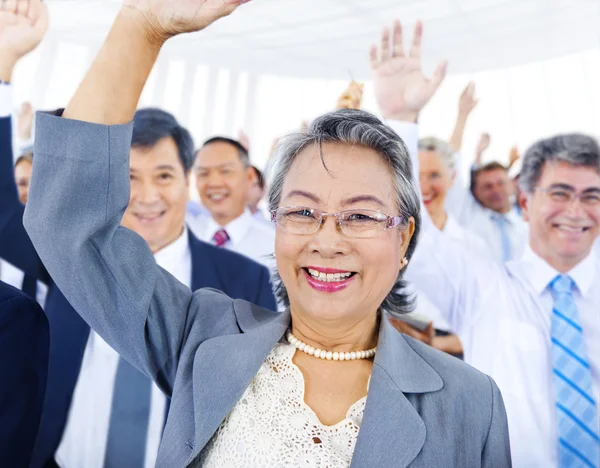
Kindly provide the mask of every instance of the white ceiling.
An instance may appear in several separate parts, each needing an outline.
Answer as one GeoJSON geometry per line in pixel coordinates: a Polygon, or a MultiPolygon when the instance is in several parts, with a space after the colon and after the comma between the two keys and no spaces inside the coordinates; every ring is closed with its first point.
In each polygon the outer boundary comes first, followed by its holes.
{"type": "MultiPolygon", "coordinates": [[[[450,60],[450,73],[469,73],[537,61],[597,47],[600,43],[600,2],[596,0],[254,0],[234,14],[200,33],[175,39],[166,50],[168,55],[210,65],[276,75],[345,79],[351,75],[363,79],[369,76],[368,59],[368,45],[377,40],[381,27],[398,17],[405,25],[405,35],[408,42],[415,21],[421,19],[425,25],[424,53],[426,67],[432,68],[439,59],[450,60]]],[[[52,36],[67,41],[99,45],[120,5],[120,0],[47,0],[51,12],[52,36]]]]}

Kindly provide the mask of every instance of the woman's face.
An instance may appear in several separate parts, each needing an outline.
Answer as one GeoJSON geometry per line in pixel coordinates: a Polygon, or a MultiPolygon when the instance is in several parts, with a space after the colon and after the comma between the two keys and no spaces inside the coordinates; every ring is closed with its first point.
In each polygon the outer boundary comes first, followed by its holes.
{"type": "MultiPolygon", "coordinates": [[[[275,251],[278,269],[289,295],[292,314],[302,314],[314,320],[332,320],[347,319],[357,322],[369,314],[375,314],[397,279],[405,253],[414,229],[414,220],[410,218],[408,226],[383,230],[371,238],[352,238],[340,231],[334,218],[328,216],[315,234],[292,234],[277,227],[275,251]],[[336,276],[314,280],[308,270],[336,276]],[[349,273],[353,275],[348,279],[342,279],[349,273]]],[[[378,211],[390,216],[399,215],[395,196],[392,173],[380,156],[373,150],[341,144],[327,143],[322,148],[327,169],[323,166],[317,146],[308,147],[298,155],[285,179],[279,207],[296,206],[315,208],[327,213],[337,213],[343,210],[365,209],[378,211]]]]}
{"type": "Polygon", "coordinates": [[[445,211],[444,205],[447,194],[453,183],[453,173],[446,165],[436,151],[421,151],[419,154],[419,170],[420,184],[423,202],[429,213],[432,215],[441,213],[445,211]]]}

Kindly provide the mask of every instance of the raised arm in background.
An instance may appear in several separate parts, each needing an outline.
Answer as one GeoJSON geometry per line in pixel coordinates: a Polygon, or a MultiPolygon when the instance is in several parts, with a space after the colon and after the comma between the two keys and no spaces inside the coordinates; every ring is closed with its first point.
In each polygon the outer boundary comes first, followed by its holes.
{"type": "Polygon", "coordinates": [[[470,82],[465,88],[461,94],[459,101],[458,112],[454,128],[451,136],[449,142],[455,152],[460,152],[462,148],[463,138],[466,125],[469,116],[480,100],[475,98],[475,83],[470,82]]]}
{"type": "MultiPolygon", "coordinates": [[[[25,226],[39,254],[57,285],[76,310],[116,351],[155,380],[168,395],[171,391],[180,356],[188,351],[186,338],[192,334],[200,341],[208,318],[201,322],[188,316],[189,310],[198,311],[198,307],[191,307],[192,292],[172,276],[158,267],[147,243],[134,232],[120,226],[123,214],[129,202],[129,160],[132,128],[131,121],[144,85],[162,46],[169,38],[178,34],[200,30],[219,18],[232,13],[242,0],[126,0],[101,50],[61,118],[41,114],[37,115],[35,157],[30,194],[24,220],[25,226]]],[[[215,296],[212,306],[220,312],[232,307],[229,297],[204,291],[200,296],[215,296]]],[[[215,320],[227,321],[222,312],[215,320]]]]}
{"type": "MultiPolygon", "coordinates": [[[[493,281],[486,281],[493,277],[496,266],[492,261],[474,258],[466,249],[459,248],[433,225],[425,207],[420,205],[423,220],[421,235],[417,249],[407,270],[407,279],[424,292],[439,309],[454,329],[459,333],[472,325],[479,311],[480,296],[493,281]]],[[[384,30],[380,52],[375,46],[371,52],[371,59],[376,96],[381,113],[388,123],[404,140],[412,159],[414,179],[418,185],[418,127],[415,123],[419,114],[435,93],[444,78],[446,63],[439,64],[431,79],[427,79],[422,72],[421,59],[422,23],[416,24],[412,46],[408,55],[403,51],[401,23],[395,23],[393,33],[394,40],[392,49],[388,44],[390,31],[384,30]]]]}
{"type": "Polygon", "coordinates": [[[38,46],[47,31],[48,25],[48,13],[45,5],[38,2],[33,4],[25,14],[19,15],[10,12],[8,2],[4,2],[0,10],[0,80],[6,83],[0,85],[0,258],[7,261],[30,276],[47,283],[49,278],[23,226],[24,205],[20,202],[15,180],[11,114],[13,108],[12,87],[11,83],[14,69],[18,61],[38,46]]]}

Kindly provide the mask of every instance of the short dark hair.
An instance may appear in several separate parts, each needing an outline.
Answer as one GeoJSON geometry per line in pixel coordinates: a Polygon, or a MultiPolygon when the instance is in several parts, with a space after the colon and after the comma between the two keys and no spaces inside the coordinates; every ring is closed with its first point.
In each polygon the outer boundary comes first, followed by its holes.
{"type": "Polygon", "coordinates": [[[33,153],[31,152],[27,152],[18,157],[14,165],[15,167],[19,165],[22,162],[27,161],[31,163],[33,163],[33,153]]]}
{"type": "Polygon", "coordinates": [[[227,137],[220,136],[216,136],[207,140],[203,143],[202,148],[214,143],[225,143],[230,145],[237,149],[239,157],[241,161],[245,167],[250,167],[250,159],[248,150],[238,141],[227,137]]]}
{"type": "Polygon", "coordinates": [[[136,148],[150,148],[154,146],[163,138],[170,137],[174,140],[178,150],[178,156],[186,174],[189,172],[193,165],[194,153],[194,144],[193,139],[189,131],[180,125],[173,115],[163,110],[156,108],[148,108],[139,110],[135,114],[131,147],[136,148]]]}
{"type": "Polygon", "coordinates": [[[492,161],[481,166],[471,171],[470,188],[471,192],[473,192],[475,188],[477,178],[481,173],[494,171],[495,170],[502,170],[508,173],[508,169],[502,164],[496,161],[492,161]]]}
{"type": "Polygon", "coordinates": [[[265,181],[263,173],[256,167],[254,166],[250,166],[257,178],[257,183],[259,187],[263,190],[264,190],[265,186],[265,181]]]}

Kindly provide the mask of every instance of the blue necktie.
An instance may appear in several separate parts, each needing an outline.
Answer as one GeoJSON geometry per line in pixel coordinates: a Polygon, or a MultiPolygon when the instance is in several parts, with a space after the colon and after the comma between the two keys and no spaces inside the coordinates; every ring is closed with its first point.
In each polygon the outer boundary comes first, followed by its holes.
{"type": "Polygon", "coordinates": [[[553,383],[556,402],[558,429],[558,456],[560,468],[600,468],[600,445],[598,412],[592,389],[592,378],[583,338],[583,331],[579,321],[578,313],[572,292],[574,284],[570,276],[558,275],[550,284],[554,301],[552,319],[552,338],[553,383]]]}
{"type": "Polygon", "coordinates": [[[150,410],[151,390],[151,380],[123,359],[120,357],[114,387],[109,429],[104,464],[104,468],[144,468],[146,444],[150,410]]]}
{"type": "Polygon", "coordinates": [[[512,259],[512,251],[511,242],[507,230],[507,221],[504,215],[496,213],[492,214],[492,218],[496,223],[498,227],[500,235],[501,244],[502,252],[502,261],[506,262],[512,259]]]}

